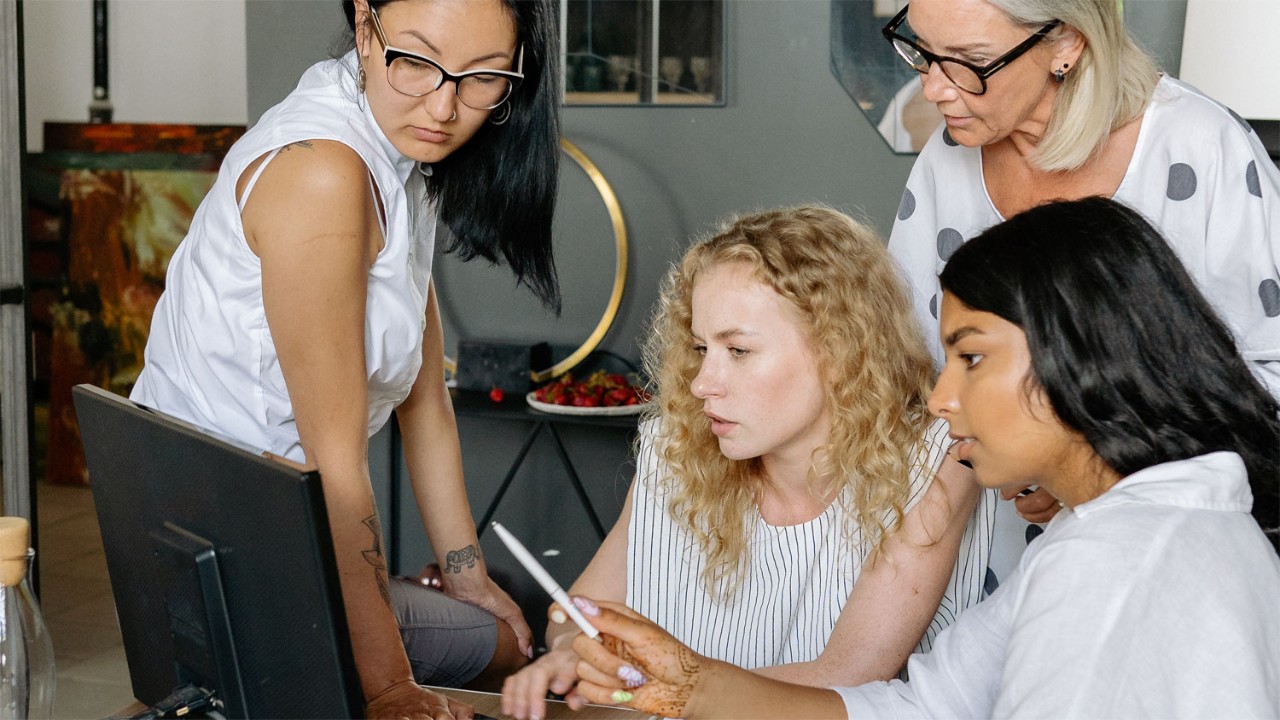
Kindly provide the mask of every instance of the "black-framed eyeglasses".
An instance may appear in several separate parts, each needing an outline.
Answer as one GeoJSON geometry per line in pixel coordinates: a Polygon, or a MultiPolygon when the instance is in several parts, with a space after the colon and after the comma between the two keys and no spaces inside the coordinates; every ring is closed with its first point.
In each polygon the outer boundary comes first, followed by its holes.
{"type": "Polygon", "coordinates": [[[919,73],[927,74],[931,65],[937,63],[944,75],[960,89],[970,94],[981,95],[987,91],[987,79],[1030,50],[1052,30],[1060,24],[1061,20],[1052,20],[1011,50],[982,67],[954,57],[938,55],[922,48],[914,41],[897,33],[898,28],[905,22],[909,6],[904,6],[891,22],[882,29],[882,34],[890,42],[898,56],[919,73]]]}
{"type": "Polygon", "coordinates": [[[517,66],[515,71],[480,69],[454,73],[447,70],[436,60],[389,45],[376,10],[370,8],[374,29],[384,49],[388,84],[399,93],[413,97],[422,97],[438,89],[447,81],[454,83],[456,96],[465,105],[476,110],[488,110],[500,106],[523,78],[523,43],[517,52],[517,66]]]}

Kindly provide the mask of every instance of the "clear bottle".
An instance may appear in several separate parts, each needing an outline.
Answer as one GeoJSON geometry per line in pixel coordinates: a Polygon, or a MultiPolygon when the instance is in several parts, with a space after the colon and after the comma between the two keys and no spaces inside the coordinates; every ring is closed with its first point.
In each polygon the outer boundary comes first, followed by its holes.
{"type": "Polygon", "coordinates": [[[46,719],[51,717],[54,697],[55,675],[54,657],[51,639],[39,608],[32,594],[27,577],[34,555],[30,545],[30,525],[24,517],[0,517],[0,720],[15,718],[46,719]]]}

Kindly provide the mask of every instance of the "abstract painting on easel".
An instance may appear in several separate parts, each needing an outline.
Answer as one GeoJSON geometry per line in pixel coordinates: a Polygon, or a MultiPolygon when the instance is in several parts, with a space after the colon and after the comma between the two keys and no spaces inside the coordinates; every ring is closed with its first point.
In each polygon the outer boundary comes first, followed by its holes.
{"type": "Polygon", "coordinates": [[[127,396],[140,372],[152,313],[162,290],[168,261],[189,227],[194,212],[213,183],[222,156],[243,128],[173,125],[61,125],[51,134],[48,124],[45,131],[46,151],[31,164],[31,174],[43,174],[46,197],[31,202],[59,208],[61,253],[58,291],[48,304],[48,385],[49,417],[46,480],[57,484],[81,484],[87,482],[70,392],[73,385],[87,382],[127,396]],[[57,198],[51,197],[56,176],[57,198]]]}

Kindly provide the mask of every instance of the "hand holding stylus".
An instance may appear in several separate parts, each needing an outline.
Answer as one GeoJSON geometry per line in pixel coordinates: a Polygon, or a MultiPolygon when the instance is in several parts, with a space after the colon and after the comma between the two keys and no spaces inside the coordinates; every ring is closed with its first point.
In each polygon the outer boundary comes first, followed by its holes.
{"type": "Polygon", "coordinates": [[[540,585],[589,638],[598,639],[599,633],[586,619],[563,590],[545,569],[522,544],[500,523],[495,521],[490,524],[495,532],[515,557],[540,585]]]}

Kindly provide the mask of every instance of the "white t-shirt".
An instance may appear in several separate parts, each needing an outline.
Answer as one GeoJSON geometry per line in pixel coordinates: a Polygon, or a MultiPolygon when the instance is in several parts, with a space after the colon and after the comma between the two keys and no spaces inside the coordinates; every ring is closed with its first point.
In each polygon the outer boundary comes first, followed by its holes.
{"type": "Polygon", "coordinates": [[[252,161],[285,145],[302,140],[334,140],[350,146],[366,162],[385,212],[384,246],[369,271],[366,302],[365,347],[368,382],[368,428],[371,435],[385,423],[394,407],[406,398],[420,369],[427,294],[434,240],[434,210],[421,202],[410,208],[406,182],[421,199],[424,185],[413,160],[400,154],[381,131],[355,85],[354,52],[345,57],[313,65],[286,99],[271,109],[230,149],[212,189],[198,208],[189,231],[169,263],[165,290],[156,307],[141,374],[130,398],[258,450],[265,450],[300,462],[304,459],[290,400],[263,307],[260,261],[246,243],[235,194],[237,180],[252,161]]]}
{"type": "Polygon", "coordinates": [[[1017,570],[992,596],[968,612],[937,638],[931,653],[909,659],[910,682],[876,682],[853,688],[839,688],[849,717],[994,718],[1278,718],[1280,710],[1280,559],[1249,513],[1253,501],[1243,462],[1236,453],[1220,452],[1160,465],[1132,474],[1098,498],[1057,515],[1044,534],[1027,547],[1017,570]]]}
{"type": "MultiPolygon", "coordinates": [[[[1142,119],[1133,158],[1113,199],[1141,213],[1164,235],[1202,291],[1235,334],[1245,359],[1276,397],[1280,397],[1280,272],[1276,266],[1280,247],[1280,172],[1249,125],[1232,112],[1185,83],[1163,76],[1142,119]]],[[[938,274],[953,251],[969,239],[1003,220],[986,192],[980,149],[960,146],[951,139],[943,126],[934,134],[915,163],[902,198],[888,248],[911,284],[915,312],[938,365],[944,360],[937,332],[938,274]]]]}
{"type": "MultiPolygon", "coordinates": [[[[756,511],[746,520],[750,533],[750,562],[741,585],[724,603],[713,599],[700,578],[706,560],[691,533],[667,512],[670,489],[664,482],[670,473],[654,449],[656,422],[642,425],[628,534],[627,605],[646,616],[701,654],[752,669],[813,660],[821,654],[847,601],[871,548],[861,541],[861,531],[845,536],[845,513],[840,502],[833,502],[818,518],[793,526],[771,526],[756,511]]],[[[918,648],[927,651],[934,637],[963,610],[981,600],[994,512],[993,503],[985,501],[975,511],[960,546],[959,559],[940,606],[918,648]]],[[[911,496],[904,512],[911,510],[928,489],[950,443],[945,421],[934,421],[919,446],[920,471],[913,476],[911,496]]]]}

